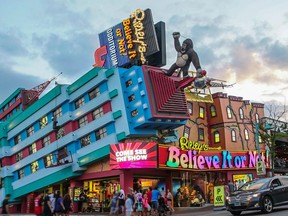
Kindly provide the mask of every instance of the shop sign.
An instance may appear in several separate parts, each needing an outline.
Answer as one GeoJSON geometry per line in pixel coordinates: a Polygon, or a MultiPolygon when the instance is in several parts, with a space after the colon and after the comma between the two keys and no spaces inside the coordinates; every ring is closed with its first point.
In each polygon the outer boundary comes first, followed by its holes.
{"type": "MultiPolygon", "coordinates": [[[[159,145],[158,154],[162,156],[159,159],[159,167],[172,168],[188,169],[201,170],[207,170],[230,169],[239,169],[256,168],[256,165],[259,158],[257,151],[229,152],[231,151],[207,151],[199,152],[195,150],[182,150],[177,147],[173,146],[168,147],[163,145],[159,145]]],[[[268,166],[269,164],[268,153],[261,152],[260,156],[261,156],[260,160],[262,160],[268,166]]]]}
{"type": "Polygon", "coordinates": [[[155,53],[159,51],[159,48],[152,16],[152,13],[150,9],[142,10],[138,9],[132,13],[131,13],[129,18],[99,34],[100,46],[95,52],[94,55],[95,62],[94,67],[103,67],[107,68],[116,67],[121,67],[126,65],[132,62],[138,62],[141,64],[146,64],[146,57],[155,53]]]}
{"type": "Polygon", "coordinates": [[[225,206],[225,195],[224,186],[215,186],[214,189],[214,206],[218,207],[221,206],[225,206]]]}
{"type": "Polygon", "coordinates": [[[216,150],[221,150],[221,147],[209,147],[208,144],[203,143],[199,143],[196,141],[191,141],[186,137],[184,136],[179,139],[180,150],[195,150],[199,152],[200,153],[201,151],[216,150]]]}
{"type": "Polygon", "coordinates": [[[128,143],[124,143],[114,144],[110,145],[110,168],[113,169],[119,169],[142,168],[157,168],[157,144],[154,142],[130,142],[128,143]]]}

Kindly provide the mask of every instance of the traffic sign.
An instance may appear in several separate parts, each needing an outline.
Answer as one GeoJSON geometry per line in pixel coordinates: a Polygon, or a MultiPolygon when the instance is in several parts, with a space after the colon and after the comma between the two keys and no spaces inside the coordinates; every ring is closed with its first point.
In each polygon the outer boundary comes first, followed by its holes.
{"type": "Polygon", "coordinates": [[[224,186],[215,186],[214,189],[214,206],[224,206],[225,204],[225,195],[224,186]]]}
{"type": "Polygon", "coordinates": [[[262,161],[257,161],[256,167],[257,175],[266,175],[266,170],[265,163],[262,161]]]}

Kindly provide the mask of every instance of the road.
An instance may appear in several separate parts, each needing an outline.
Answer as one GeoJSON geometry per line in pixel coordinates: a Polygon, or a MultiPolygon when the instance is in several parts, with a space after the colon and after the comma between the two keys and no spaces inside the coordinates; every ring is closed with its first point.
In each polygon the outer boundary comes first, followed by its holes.
{"type": "MultiPolygon", "coordinates": [[[[187,208],[184,210],[178,210],[173,213],[172,216],[222,216],[231,216],[233,215],[229,212],[225,210],[213,210],[213,206],[212,208],[205,208],[201,209],[187,208]]],[[[287,206],[279,207],[275,208],[273,212],[270,214],[262,214],[261,211],[250,211],[242,212],[241,216],[287,216],[288,214],[288,204],[287,206]]],[[[92,214],[86,213],[79,214],[69,214],[72,216],[108,216],[108,213],[100,213],[92,214]]],[[[36,216],[32,214],[10,214],[10,216],[18,216],[22,215],[29,216],[36,216]]]]}
{"type": "MultiPolygon", "coordinates": [[[[209,209],[206,210],[193,212],[193,209],[191,209],[191,211],[180,212],[180,211],[173,215],[182,216],[195,215],[199,216],[203,216],[207,215],[212,216],[231,216],[233,215],[229,212],[225,210],[218,210],[216,211],[209,209]]],[[[282,206],[284,207],[279,207],[275,208],[273,212],[270,214],[262,214],[261,211],[250,211],[242,212],[241,215],[246,216],[286,216],[288,215],[288,206],[282,206]]]]}

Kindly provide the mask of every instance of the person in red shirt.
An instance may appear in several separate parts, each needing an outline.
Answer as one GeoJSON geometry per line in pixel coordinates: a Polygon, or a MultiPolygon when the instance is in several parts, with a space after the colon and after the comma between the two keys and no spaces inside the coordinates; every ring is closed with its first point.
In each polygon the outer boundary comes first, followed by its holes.
{"type": "Polygon", "coordinates": [[[151,206],[152,190],[152,187],[149,187],[149,191],[148,189],[147,194],[148,204],[151,206]]]}
{"type": "Polygon", "coordinates": [[[41,193],[35,198],[34,203],[34,213],[38,216],[42,215],[43,211],[42,205],[43,207],[43,200],[44,202],[43,197],[43,193],[41,193]]]}

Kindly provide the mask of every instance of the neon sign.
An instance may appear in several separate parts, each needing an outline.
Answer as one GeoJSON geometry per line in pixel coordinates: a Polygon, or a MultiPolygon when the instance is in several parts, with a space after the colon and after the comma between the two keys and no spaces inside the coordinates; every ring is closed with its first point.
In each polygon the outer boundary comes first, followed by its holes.
{"type": "MultiPolygon", "coordinates": [[[[159,155],[163,156],[159,159],[159,167],[189,169],[203,170],[226,169],[234,169],[255,168],[259,157],[258,151],[238,152],[223,151],[221,152],[202,152],[194,150],[182,150],[174,146],[170,146],[169,148],[164,148],[159,146],[159,155]]],[[[262,152],[260,158],[269,168],[269,161],[267,153],[262,152]]]]}
{"type": "Polygon", "coordinates": [[[131,168],[156,168],[157,166],[157,144],[153,142],[133,142],[129,143],[122,143],[110,145],[110,168],[112,169],[131,168]]]}
{"type": "Polygon", "coordinates": [[[201,151],[216,150],[221,150],[221,147],[217,147],[213,148],[214,147],[209,147],[208,144],[199,143],[194,141],[189,141],[188,138],[184,137],[181,137],[179,140],[179,142],[181,150],[195,150],[199,152],[200,153],[201,151]]]}
{"type": "Polygon", "coordinates": [[[134,161],[147,160],[147,153],[146,149],[137,149],[133,150],[130,150],[118,151],[115,153],[116,159],[117,162],[134,161]]]}

